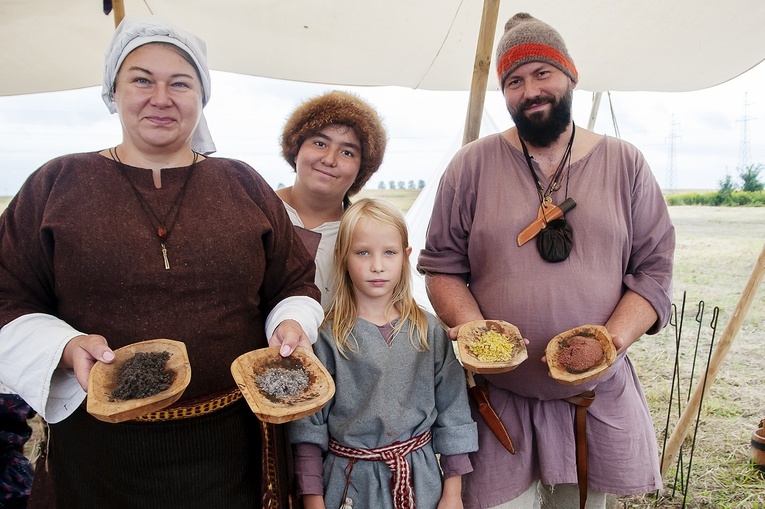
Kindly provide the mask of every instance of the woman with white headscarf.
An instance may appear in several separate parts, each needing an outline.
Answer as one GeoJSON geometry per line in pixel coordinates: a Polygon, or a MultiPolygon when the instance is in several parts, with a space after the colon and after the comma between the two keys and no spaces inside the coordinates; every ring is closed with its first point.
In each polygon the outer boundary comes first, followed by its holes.
{"type": "MultiPolygon", "coordinates": [[[[288,356],[298,344],[310,347],[322,316],[312,259],[296,235],[279,198],[254,170],[240,161],[205,156],[215,150],[201,111],[211,95],[204,41],[155,18],[127,18],[119,25],[106,55],[103,97],[110,111],[118,113],[124,131],[121,144],[99,152],[68,155],[52,160],[31,175],[0,220],[0,377],[51,425],[47,470],[51,478],[58,507],[97,508],[149,507],[216,508],[283,507],[284,461],[278,449],[280,429],[261,425],[242,398],[230,373],[231,361],[248,350],[282,344],[281,355],[288,356]],[[88,373],[96,361],[113,362],[113,349],[152,338],[172,338],[186,343],[193,376],[181,399],[169,409],[123,423],[103,423],[84,410],[88,373]]],[[[33,487],[33,499],[37,491],[50,495],[45,485],[33,487]]]]}

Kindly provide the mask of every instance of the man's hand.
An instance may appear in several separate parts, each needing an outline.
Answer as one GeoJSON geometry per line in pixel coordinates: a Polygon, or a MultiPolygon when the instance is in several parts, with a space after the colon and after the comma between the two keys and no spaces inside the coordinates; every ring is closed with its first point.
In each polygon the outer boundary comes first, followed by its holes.
{"type": "Polygon", "coordinates": [[[448,329],[447,332],[448,337],[452,340],[456,342],[460,328],[465,324],[461,324],[456,326],[455,326],[448,329]]]}
{"type": "Polygon", "coordinates": [[[281,345],[280,354],[284,357],[290,356],[297,346],[301,346],[306,348],[311,349],[311,344],[308,337],[298,322],[294,320],[289,319],[281,322],[275,330],[269,341],[269,346],[277,346],[281,345]]]}
{"type": "Polygon", "coordinates": [[[114,352],[109,348],[105,338],[100,335],[82,335],[71,339],[64,349],[59,365],[61,367],[73,369],[77,380],[83,389],[87,392],[89,374],[95,362],[100,361],[107,363],[111,363],[115,358],[114,352]]]}

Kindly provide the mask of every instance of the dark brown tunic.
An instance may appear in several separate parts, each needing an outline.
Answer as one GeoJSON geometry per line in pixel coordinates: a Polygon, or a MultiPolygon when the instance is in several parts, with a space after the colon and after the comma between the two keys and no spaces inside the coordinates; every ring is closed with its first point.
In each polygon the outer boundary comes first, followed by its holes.
{"type": "MultiPolygon", "coordinates": [[[[51,161],[34,173],[9,205],[0,222],[0,326],[30,312],[55,315],[82,332],[104,335],[112,349],[152,338],[169,338],[186,342],[192,369],[192,380],[178,405],[235,387],[230,371],[231,362],[242,353],[267,345],[263,323],[268,312],[284,298],[301,295],[319,299],[312,260],[297,237],[279,198],[262,178],[246,164],[235,160],[209,158],[191,167],[162,169],[163,189],[154,189],[151,170],[128,167],[128,176],[160,218],[165,216],[189,172],[193,171],[184,198],[166,243],[171,270],[166,271],[156,231],[124,176],[120,174],[114,162],[96,153],[69,155],[51,161]]],[[[81,410],[52,429],[52,467],[55,476],[57,461],[65,458],[69,469],[87,463],[104,452],[88,445],[90,438],[71,429],[71,420],[93,420],[81,410]],[[76,437],[78,451],[67,446],[76,437]]],[[[110,448],[131,450],[143,458],[141,434],[153,434],[157,424],[132,425],[131,433],[116,432],[118,425],[95,422],[87,423],[95,448],[97,440],[107,438],[110,448]]],[[[84,469],[72,481],[85,486],[65,486],[70,498],[86,492],[97,482],[102,484],[125,476],[125,466],[110,460],[100,462],[99,480],[90,478],[92,470],[84,469]]],[[[240,404],[225,425],[217,424],[230,436],[260,443],[258,429],[248,429],[247,406],[240,404]]],[[[148,478],[177,469],[171,449],[162,460],[138,466],[132,475],[148,478]]],[[[206,464],[204,476],[222,477],[240,467],[253,473],[251,461],[239,454],[238,465],[223,465],[229,451],[225,451],[219,464],[206,464]]],[[[205,485],[189,476],[174,488],[176,494],[194,492],[195,507],[211,507],[200,491],[205,485]]],[[[128,495],[138,505],[154,505],[149,492],[128,495]]],[[[223,440],[219,433],[191,433],[195,440],[223,440]]],[[[110,507],[120,507],[118,486],[111,485],[110,507]]],[[[244,507],[249,505],[218,500],[219,507],[244,507]]],[[[193,456],[179,451],[178,461],[193,461],[193,456]]],[[[197,418],[184,421],[183,427],[195,428],[197,418]]],[[[70,500],[69,507],[92,507],[80,504],[70,500]]],[[[198,449],[202,444],[189,443],[186,449],[198,449]]]]}

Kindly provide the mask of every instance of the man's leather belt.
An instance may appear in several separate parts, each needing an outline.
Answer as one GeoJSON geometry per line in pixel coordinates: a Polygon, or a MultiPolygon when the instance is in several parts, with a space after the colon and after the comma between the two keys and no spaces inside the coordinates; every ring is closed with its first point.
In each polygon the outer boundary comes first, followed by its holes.
{"type": "Polygon", "coordinates": [[[586,391],[578,395],[564,399],[575,406],[574,430],[576,445],[576,457],[577,475],[580,499],[580,509],[585,509],[588,485],[587,472],[587,452],[586,429],[586,420],[587,408],[591,405],[595,398],[595,391],[586,391]]]}

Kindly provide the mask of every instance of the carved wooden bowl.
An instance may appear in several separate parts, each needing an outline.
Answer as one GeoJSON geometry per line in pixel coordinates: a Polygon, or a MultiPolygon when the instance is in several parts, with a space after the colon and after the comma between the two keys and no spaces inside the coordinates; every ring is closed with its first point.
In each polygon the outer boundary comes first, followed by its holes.
{"type": "Polygon", "coordinates": [[[284,358],[279,354],[280,346],[275,346],[248,352],[235,359],[231,366],[231,372],[253,413],[262,421],[277,424],[293,421],[310,415],[320,410],[331,399],[335,392],[335,384],[329,373],[312,351],[299,346],[288,358],[284,358]],[[281,397],[273,396],[261,388],[255,380],[258,376],[273,368],[293,369],[301,366],[307,371],[309,382],[307,387],[298,394],[281,397]]]}
{"type": "Polygon", "coordinates": [[[601,376],[613,363],[616,357],[616,351],[610,335],[605,327],[596,325],[583,325],[558,334],[548,343],[545,354],[548,367],[553,378],[565,385],[578,385],[601,376]],[[579,373],[570,372],[559,360],[560,353],[569,346],[568,341],[576,336],[580,336],[597,339],[603,353],[602,358],[588,369],[579,373]]]}
{"type": "Polygon", "coordinates": [[[493,374],[511,371],[528,358],[526,347],[523,339],[517,327],[507,322],[499,320],[476,320],[465,324],[460,328],[457,339],[459,356],[464,367],[473,373],[486,374],[493,374]],[[512,348],[512,356],[509,360],[495,361],[481,360],[471,349],[471,345],[479,340],[483,335],[490,331],[500,333],[512,348]]]}
{"type": "Polygon", "coordinates": [[[134,343],[115,350],[115,360],[111,363],[96,362],[89,375],[88,386],[87,411],[99,420],[114,423],[124,422],[167,407],[176,402],[182,395],[191,380],[191,369],[185,344],[178,341],[163,338],[134,343]],[[169,388],[154,395],[142,399],[112,400],[111,394],[118,387],[118,371],[124,363],[134,357],[137,352],[154,353],[161,353],[166,351],[170,354],[165,369],[175,373],[169,388]]]}

